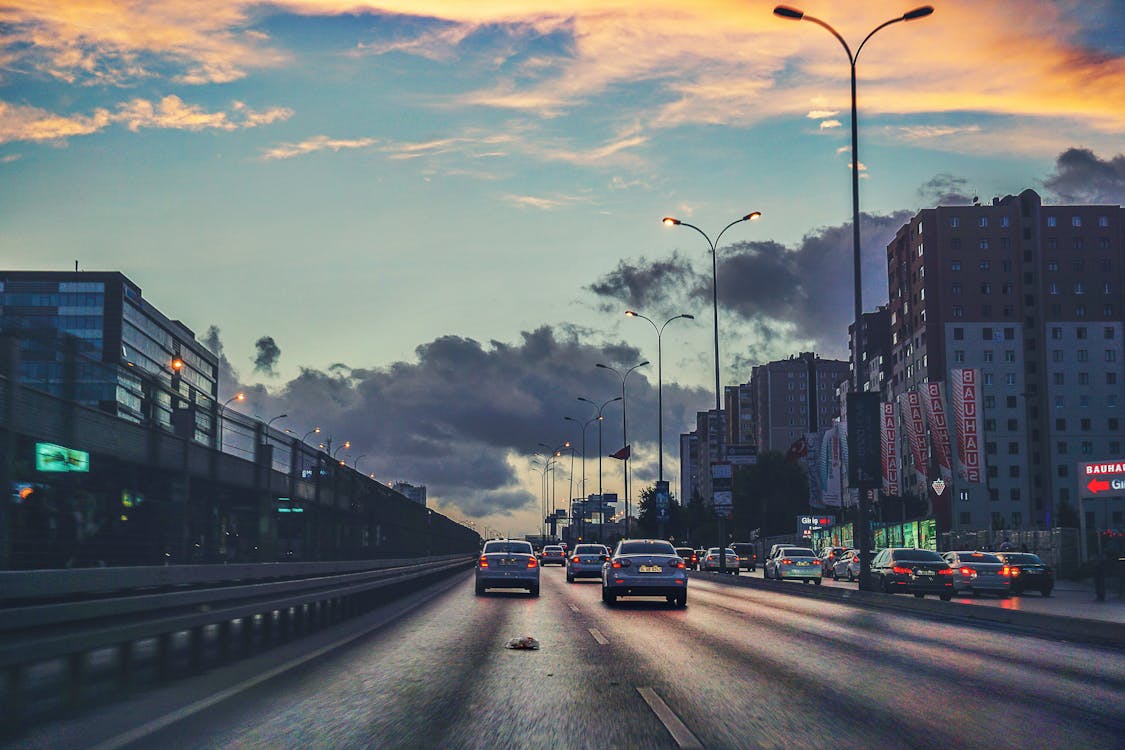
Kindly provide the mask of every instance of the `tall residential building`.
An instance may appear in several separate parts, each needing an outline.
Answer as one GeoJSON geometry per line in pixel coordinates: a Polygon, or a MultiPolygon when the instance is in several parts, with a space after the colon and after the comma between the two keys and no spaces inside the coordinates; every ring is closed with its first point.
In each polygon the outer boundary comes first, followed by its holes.
{"type": "MultiPolygon", "coordinates": [[[[861,320],[863,335],[860,352],[861,372],[860,391],[880,393],[887,399],[893,374],[890,323],[890,312],[887,305],[882,305],[876,311],[863,314],[861,320]]],[[[850,351],[855,351],[854,346],[855,327],[854,322],[848,326],[850,351]]],[[[849,381],[854,381],[854,374],[849,372],[849,381]]]]}
{"type": "Polygon", "coordinates": [[[140,287],[117,272],[0,271],[0,330],[20,339],[19,380],[29,385],[125,418],[170,427],[201,442],[210,443],[215,439],[218,358],[197,341],[193,332],[180,321],[168,318],[143,297],[140,287]]]}
{"type": "Polygon", "coordinates": [[[727,445],[756,445],[756,438],[753,419],[753,393],[749,384],[724,386],[724,410],[727,415],[726,426],[727,432],[726,439],[727,445]]]}
{"type": "Polygon", "coordinates": [[[829,428],[839,413],[835,392],[837,384],[849,378],[849,362],[823,359],[813,353],[803,352],[796,356],[754,367],[749,385],[753,395],[753,422],[759,451],[771,450],[784,452],[805,433],[829,428]]]}
{"type": "Polygon", "coordinates": [[[699,487],[699,464],[697,442],[697,436],[695,432],[680,434],[680,456],[679,461],[680,479],[679,502],[684,505],[689,503],[699,487]]]}
{"type": "MultiPolygon", "coordinates": [[[[981,483],[966,483],[955,470],[948,500],[937,504],[941,529],[1042,528],[1053,525],[1060,503],[1079,508],[1077,464],[1122,457],[1122,412],[1125,383],[1125,209],[1110,205],[1044,205],[1033,189],[983,205],[940,207],[922,210],[901,228],[887,249],[892,360],[890,395],[895,396],[937,380],[949,385],[953,368],[973,368],[980,371],[985,472],[981,483]]],[[[1103,511],[1119,525],[1125,500],[1117,498],[1083,510],[1100,527],[1103,511]]],[[[902,473],[908,494],[928,491],[917,479],[907,449],[902,473]]],[[[923,468],[923,482],[936,478],[933,466],[923,468]]],[[[947,387],[946,410],[953,412],[947,387]]]]}
{"type": "Polygon", "coordinates": [[[694,446],[697,468],[695,474],[695,488],[706,503],[710,503],[712,498],[711,464],[725,459],[724,451],[726,432],[725,412],[719,410],[697,411],[697,425],[694,434],[695,439],[694,446]]]}
{"type": "Polygon", "coordinates": [[[392,489],[406,497],[419,505],[426,506],[427,502],[427,489],[425,485],[413,485],[399,480],[392,485],[392,489]]]}

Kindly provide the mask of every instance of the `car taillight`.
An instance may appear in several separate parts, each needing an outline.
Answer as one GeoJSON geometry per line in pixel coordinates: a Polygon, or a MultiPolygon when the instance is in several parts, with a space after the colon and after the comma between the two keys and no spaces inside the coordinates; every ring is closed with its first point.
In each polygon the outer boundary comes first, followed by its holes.
{"type": "Polygon", "coordinates": [[[1019,577],[1021,570],[1017,567],[1011,567],[1009,570],[1011,577],[1019,577]]]}
{"type": "Polygon", "coordinates": [[[913,568],[896,565],[892,567],[892,572],[896,574],[903,575],[908,575],[913,573],[913,568]]]}
{"type": "Polygon", "coordinates": [[[939,569],[938,572],[939,575],[952,575],[954,571],[952,568],[946,568],[944,569],[939,569]]]}
{"type": "Polygon", "coordinates": [[[965,576],[971,576],[972,572],[973,572],[971,568],[967,567],[960,567],[960,573],[965,576]]]}
{"type": "Polygon", "coordinates": [[[485,568],[489,566],[487,557],[481,556],[479,560],[479,567],[485,568]]]}
{"type": "Polygon", "coordinates": [[[781,559],[781,564],[792,564],[792,559],[785,558],[787,559],[781,559]]]}
{"type": "Polygon", "coordinates": [[[685,568],[685,562],[681,559],[677,560],[669,561],[669,566],[673,568],[677,568],[681,569],[685,568]]]}
{"type": "Polygon", "coordinates": [[[539,564],[537,560],[533,557],[528,559],[527,568],[536,568],[539,564]]]}
{"type": "Polygon", "coordinates": [[[580,559],[578,556],[574,556],[571,560],[571,562],[575,564],[579,564],[580,563],[580,559]]]}
{"type": "Polygon", "coordinates": [[[621,568],[623,563],[619,560],[614,560],[612,563],[612,567],[615,568],[621,568]]]}
{"type": "Polygon", "coordinates": [[[999,573],[1003,577],[1011,577],[1011,570],[1008,566],[1004,566],[999,573]]]}

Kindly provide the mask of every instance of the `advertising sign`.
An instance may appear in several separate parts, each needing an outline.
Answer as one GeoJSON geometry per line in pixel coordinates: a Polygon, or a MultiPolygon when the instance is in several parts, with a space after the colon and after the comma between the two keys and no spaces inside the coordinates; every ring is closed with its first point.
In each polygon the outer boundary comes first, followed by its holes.
{"type": "Polygon", "coordinates": [[[76,450],[49,443],[35,443],[35,450],[36,470],[42,472],[90,472],[90,457],[88,452],[76,450]]]}
{"type": "Polygon", "coordinates": [[[797,517],[797,529],[799,537],[807,540],[813,538],[815,531],[821,531],[835,526],[835,515],[821,515],[817,516],[809,515],[802,515],[797,517]]]}
{"type": "Polygon", "coordinates": [[[921,395],[918,391],[909,391],[899,396],[906,434],[910,447],[916,474],[920,481],[924,481],[927,473],[927,454],[925,444],[925,427],[921,395]]]}
{"type": "Polygon", "coordinates": [[[757,455],[758,451],[757,446],[744,444],[731,444],[726,447],[726,454],[729,461],[732,465],[745,466],[757,465],[757,455]]]}
{"type": "Polygon", "coordinates": [[[926,414],[941,476],[946,481],[952,480],[952,453],[946,412],[945,412],[943,395],[944,383],[940,381],[935,381],[926,383],[926,414]]]}
{"type": "Polygon", "coordinates": [[[824,507],[840,507],[842,503],[841,496],[842,494],[840,476],[842,465],[838,427],[833,427],[823,433],[821,453],[820,458],[822,469],[822,499],[824,507]]]}
{"type": "Polygon", "coordinates": [[[896,496],[900,494],[901,485],[900,480],[898,433],[894,402],[882,402],[881,407],[881,447],[883,490],[883,494],[896,496]]]}
{"type": "Polygon", "coordinates": [[[656,513],[657,519],[662,521],[668,519],[668,511],[670,499],[669,483],[666,481],[657,481],[656,483],[654,496],[656,513]]]}
{"type": "Polygon", "coordinates": [[[1079,464],[1079,498],[1089,498],[1125,496],[1125,458],[1104,461],[1079,464]]]}
{"type": "Polygon", "coordinates": [[[958,470],[960,478],[970,483],[979,483],[983,481],[981,440],[982,432],[980,405],[980,371],[976,369],[952,369],[951,374],[951,384],[958,452],[958,470]]]}
{"type": "Polygon", "coordinates": [[[712,462],[711,466],[712,474],[712,500],[715,514],[724,518],[730,518],[733,506],[732,487],[732,468],[730,462],[712,462]]]}
{"type": "Polygon", "coordinates": [[[881,483],[881,464],[880,395],[874,392],[862,393],[847,393],[848,435],[848,487],[863,490],[877,489],[881,483]]]}

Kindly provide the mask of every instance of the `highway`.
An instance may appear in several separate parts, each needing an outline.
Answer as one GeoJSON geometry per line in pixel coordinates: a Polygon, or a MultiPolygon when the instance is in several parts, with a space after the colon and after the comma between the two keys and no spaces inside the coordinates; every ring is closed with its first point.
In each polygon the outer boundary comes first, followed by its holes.
{"type": "Polygon", "coordinates": [[[960,623],[932,622],[899,614],[692,578],[687,609],[678,611],[659,600],[627,599],[613,609],[602,603],[596,581],[566,584],[562,568],[548,567],[543,572],[541,598],[513,592],[474,597],[471,573],[460,574],[429,591],[324,633],[81,717],[32,731],[12,747],[189,748],[805,748],[825,746],[899,748],[1118,748],[1125,733],[1125,652],[960,623]],[[542,644],[538,652],[505,649],[509,638],[531,634],[542,644]],[[266,681],[254,676],[303,655],[307,662],[266,681]],[[347,644],[317,656],[334,641],[351,638],[347,644]]]}

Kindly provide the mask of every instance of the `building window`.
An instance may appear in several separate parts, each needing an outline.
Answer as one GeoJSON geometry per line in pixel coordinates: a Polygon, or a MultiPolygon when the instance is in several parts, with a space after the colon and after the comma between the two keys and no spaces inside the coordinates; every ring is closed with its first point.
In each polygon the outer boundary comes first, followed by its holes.
{"type": "Polygon", "coordinates": [[[1047,226],[1052,228],[1057,226],[1057,217],[1055,216],[1051,215],[1047,217],[1047,226]]]}
{"type": "Polygon", "coordinates": [[[995,408],[996,404],[994,396],[989,395],[984,397],[984,404],[986,409],[990,409],[995,408]]]}
{"type": "Polygon", "coordinates": [[[1066,431],[1066,419],[1060,418],[1055,420],[1055,429],[1058,431],[1066,431]]]}
{"type": "Polygon", "coordinates": [[[1118,396],[1115,394],[1110,394],[1106,396],[1106,406],[1110,408],[1115,408],[1118,404],[1118,396]]]}
{"type": "Polygon", "coordinates": [[[978,219],[978,227],[983,228],[987,228],[989,225],[988,216],[979,216],[978,219]]]}
{"type": "Polygon", "coordinates": [[[1020,475],[1020,465],[1010,465],[1009,468],[1009,478],[1018,478],[1020,475]]]}
{"type": "Polygon", "coordinates": [[[960,220],[958,216],[953,216],[950,220],[950,227],[955,229],[960,227],[960,220]]]}
{"type": "Polygon", "coordinates": [[[959,318],[963,317],[963,307],[955,304],[952,308],[952,317],[959,318]]]}
{"type": "Polygon", "coordinates": [[[989,239],[980,239],[979,242],[979,249],[984,250],[988,250],[990,245],[989,239]]]}
{"type": "Polygon", "coordinates": [[[1047,270],[1051,272],[1058,272],[1058,264],[1057,260],[1052,260],[1047,261],[1047,270]]]}
{"type": "Polygon", "coordinates": [[[980,291],[982,295],[987,295],[991,294],[992,288],[991,283],[987,282],[983,282],[980,287],[980,291]]]}
{"type": "Polygon", "coordinates": [[[1057,476],[1064,478],[1068,476],[1068,464],[1061,464],[1057,466],[1057,476]]]}
{"type": "Polygon", "coordinates": [[[1090,381],[1089,372],[1079,372],[1078,375],[1078,381],[1079,385],[1089,385],[1090,381]]]}
{"type": "Polygon", "coordinates": [[[1076,352],[1076,357],[1077,361],[1081,362],[1085,362],[1089,361],[1089,353],[1087,349],[1078,349],[1076,352]]]}
{"type": "Polygon", "coordinates": [[[1064,396],[1060,395],[1055,395],[1055,408],[1062,409],[1060,408],[1065,408],[1065,400],[1064,396]]]}
{"type": "Polygon", "coordinates": [[[988,386],[993,385],[993,373],[985,373],[982,375],[983,379],[983,384],[988,386]]]}
{"type": "Polygon", "coordinates": [[[1111,440],[1109,443],[1109,453],[1116,455],[1121,452],[1121,441],[1117,440],[1111,440]]]}
{"type": "Polygon", "coordinates": [[[1008,419],[1006,423],[1007,430],[1010,432],[1014,432],[1018,431],[1018,419],[1008,419]]]}
{"type": "Polygon", "coordinates": [[[1060,386],[1065,385],[1065,377],[1064,373],[1060,372],[1053,373],[1054,384],[1060,386]]]}
{"type": "Polygon", "coordinates": [[[1079,406],[1082,408],[1089,408],[1089,395],[1084,394],[1079,396],[1079,406]]]}
{"type": "Polygon", "coordinates": [[[1058,243],[1056,237],[1051,237],[1047,239],[1047,247],[1049,250],[1053,250],[1057,249],[1058,243]]]}
{"type": "Polygon", "coordinates": [[[978,265],[979,270],[984,271],[990,271],[990,261],[986,260],[981,260],[978,265]]]}
{"type": "Polygon", "coordinates": [[[1085,293],[1084,282],[1079,281],[1074,284],[1074,293],[1077,295],[1081,295],[1085,293]]]}
{"type": "Polygon", "coordinates": [[[917,255],[918,257],[922,257],[924,253],[924,248],[922,243],[919,243],[917,249],[917,255]]]}
{"type": "Polygon", "coordinates": [[[1099,228],[1107,228],[1109,225],[1109,221],[1108,216],[1104,215],[1099,215],[1098,220],[1098,224],[1099,228]]]}
{"type": "Polygon", "coordinates": [[[960,282],[956,282],[952,284],[951,290],[951,294],[955,296],[960,296],[962,293],[962,286],[960,282]]]}
{"type": "Polygon", "coordinates": [[[1087,431],[1087,432],[1091,430],[1092,420],[1089,418],[1082,418],[1080,421],[1080,427],[1081,431],[1087,431]]]}
{"type": "Polygon", "coordinates": [[[1093,455],[1093,441],[1081,441],[1081,451],[1082,455],[1093,455]]]}
{"type": "Polygon", "coordinates": [[[1005,350],[1004,355],[1004,361],[1009,363],[1013,363],[1016,361],[1015,352],[1014,350],[1005,350]]]}
{"type": "Polygon", "coordinates": [[[1006,373],[1005,379],[1006,385],[1011,386],[1016,386],[1016,375],[1013,373],[1006,373]]]}
{"type": "Polygon", "coordinates": [[[964,328],[955,327],[953,330],[953,336],[954,340],[964,340],[964,328]]]}
{"type": "Polygon", "coordinates": [[[1105,349],[1105,362],[1116,362],[1116,350],[1110,349],[1105,349]]]}
{"type": "Polygon", "coordinates": [[[1086,305],[1076,305],[1074,314],[1076,318],[1086,318],[1086,305]]]}
{"type": "Polygon", "coordinates": [[[967,511],[961,511],[960,514],[960,526],[971,526],[971,512],[967,511]]]}
{"type": "Polygon", "coordinates": [[[954,350],[954,363],[964,363],[965,359],[965,354],[964,350],[954,350]]]}
{"type": "Polygon", "coordinates": [[[1112,293],[1112,282],[1107,281],[1103,283],[1103,294],[1107,294],[1107,295],[1112,293]]]}
{"type": "Polygon", "coordinates": [[[1116,385],[1117,381],[1116,373],[1112,372],[1106,372],[1106,385],[1116,385]]]}
{"type": "Polygon", "coordinates": [[[1057,362],[1063,362],[1063,350],[1052,350],[1052,361],[1057,362]]]}
{"type": "Polygon", "coordinates": [[[1068,455],[1068,443],[1064,441],[1059,441],[1056,446],[1056,451],[1058,455],[1068,455]]]}
{"type": "Polygon", "coordinates": [[[1112,318],[1114,314],[1114,309],[1112,304],[1107,304],[1103,306],[1103,317],[1108,318],[1112,318]]]}
{"type": "Polygon", "coordinates": [[[951,261],[951,271],[957,272],[961,271],[961,261],[957,260],[953,260],[955,261],[951,261]]]}
{"type": "Polygon", "coordinates": [[[1103,272],[1110,272],[1112,266],[1110,258],[1101,258],[1100,261],[1100,267],[1103,272]]]}
{"type": "Polygon", "coordinates": [[[1080,228],[1082,225],[1082,221],[1081,216],[1077,215],[1072,215],[1071,222],[1071,226],[1075,228],[1080,228]]]}
{"type": "Polygon", "coordinates": [[[985,447],[986,451],[986,455],[995,455],[997,452],[997,444],[994,442],[986,442],[985,447]]]}
{"type": "Polygon", "coordinates": [[[1062,340],[1062,327],[1052,327],[1050,330],[1050,335],[1051,339],[1056,340],[1062,340]]]}
{"type": "Polygon", "coordinates": [[[1049,295],[1058,295],[1058,286],[1056,282],[1049,282],[1047,290],[1049,295]]]}
{"type": "Polygon", "coordinates": [[[1073,240],[1073,247],[1075,250],[1079,250],[1083,249],[1084,245],[1083,239],[1079,237],[1075,237],[1073,240]]]}
{"type": "Polygon", "coordinates": [[[1014,291],[1014,285],[1010,282],[1004,282],[1002,286],[1002,294],[1006,296],[1011,296],[1014,291]]]}
{"type": "Polygon", "coordinates": [[[1008,444],[1008,455],[1018,455],[1019,451],[1019,446],[1018,442],[1010,441],[1008,444]]]}

